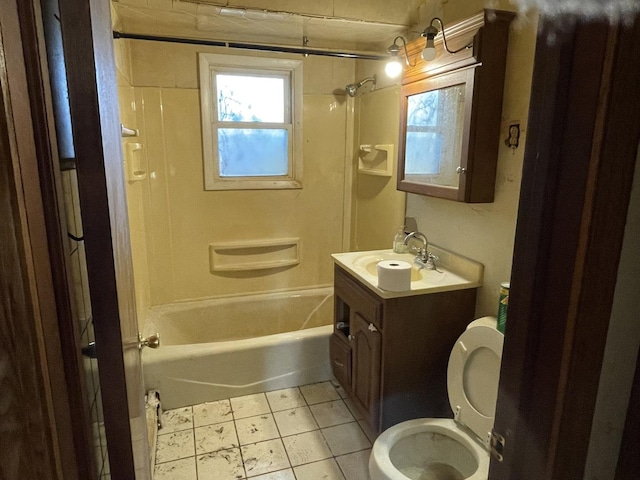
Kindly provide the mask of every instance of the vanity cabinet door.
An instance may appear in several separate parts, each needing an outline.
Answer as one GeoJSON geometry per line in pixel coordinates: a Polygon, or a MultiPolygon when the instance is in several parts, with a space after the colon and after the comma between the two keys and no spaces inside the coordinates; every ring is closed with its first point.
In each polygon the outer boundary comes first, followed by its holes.
{"type": "Polygon", "coordinates": [[[330,338],[330,356],[332,372],[336,379],[349,394],[351,393],[352,366],[351,357],[351,346],[344,340],[347,338],[340,334],[334,333],[330,338]]]}
{"type": "Polygon", "coordinates": [[[353,368],[352,381],[352,390],[354,402],[364,415],[366,420],[375,432],[379,430],[380,385],[381,343],[382,337],[377,328],[358,313],[354,313],[351,322],[351,344],[353,368]]]}

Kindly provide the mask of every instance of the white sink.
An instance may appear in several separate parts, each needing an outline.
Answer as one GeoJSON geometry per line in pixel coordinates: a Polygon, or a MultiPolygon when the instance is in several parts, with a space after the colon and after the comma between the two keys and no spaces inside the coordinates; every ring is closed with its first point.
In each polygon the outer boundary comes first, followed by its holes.
{"type": "Polygon", "coordinates": [[[430,245],[429,250],[440,258],[437,263],[437,270],[429,270],[414,264],[415,254],[397,254],[390,250],[382,250],[333,254],[334,262],[342,267],[366,285],[383,298],[390,298],[463,289],[481,287],[483,274],[483,265],[477,262],[436,247],[430,245]],[[385,260],[401,260],[412,264],[411,281],[411,289],[403,292],[392,292],[378,288],[377,263],[385,260]]]}
{"type": "Polygon", "coordinates": [[[392,260],[409,262],[412,266],[411,275],[411,281],[421,281],[424,277],[425,269],[421,268],[414,263],[415,255],[407,254],[400,254],[389,251],[390,252],[374,253],[366,252],[361,256],[356,257],[353,261],[353,267],[359,269],[363,269],[370,274],[377,277],[377,264],[382,261],[392,260]]]}

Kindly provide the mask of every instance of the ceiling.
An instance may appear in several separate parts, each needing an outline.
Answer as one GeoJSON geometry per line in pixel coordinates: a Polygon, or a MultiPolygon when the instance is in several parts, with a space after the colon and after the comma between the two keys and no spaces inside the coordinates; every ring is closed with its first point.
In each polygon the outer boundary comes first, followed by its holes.
{"type": "MultiPolygon", "coordinates": [[[[361,20],[355,17],[365,4],[370,3],[375,7],[376,0],[337,0],[333,8],[314,8],[311,1],[297,1],[291,10],[297,9],[298,12],[249,7],[215,5],[207,0],[188,1],[172,0],[112,0],[114,14],[114,29],[122,32],[139,34],[173,36],[225,41],[283,45],[301,47],[307,37],[309,48],[347,50],[351,51],[382,54],[397,35],[406,35],[409,28],[408,21],[398,15],[385,15],[385,13],[395,12],[398,3],[415,3],[415,0],[405,0],[398,2],[386,2],[368,12],[369,19],[361,20]],[[397,23],[384,22],[383,18],[390,18],[397,23]],[[352,16],[337,16],[336,13],[352,16]],[[343,8],[346,3],[351,8],[343,8]]],[[[288,2],[281,0],[252,0],[258,3],[280,6],[288,2]]]]}

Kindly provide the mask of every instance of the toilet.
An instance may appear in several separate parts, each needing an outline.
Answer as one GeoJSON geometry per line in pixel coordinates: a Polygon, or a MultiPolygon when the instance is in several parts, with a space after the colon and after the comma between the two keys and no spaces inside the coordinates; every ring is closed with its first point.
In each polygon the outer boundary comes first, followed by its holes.
{"type": "Polygon", "coordinates": [[[455,419],[420,418],[403,422],[389,428],[380,435],[375,442],[369,460],[370,480],[487,480],[489,467],[489,449],[490,433],[493,427],[504,335],[496,330],[496,317],[483,317],[472,322],[457,340],[450,355],[447,374],[449,400],[455,419]]]}

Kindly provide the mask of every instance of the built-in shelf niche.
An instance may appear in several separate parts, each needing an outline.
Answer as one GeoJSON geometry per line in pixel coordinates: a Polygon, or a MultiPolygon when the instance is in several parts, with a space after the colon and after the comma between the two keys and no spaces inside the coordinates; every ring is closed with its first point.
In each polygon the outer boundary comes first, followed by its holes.
{"type": "Polygon", "coordinates": [[[300,263],[300,238],[279,238],[277,239],[270,239],[239,241],[209,244],[210,268],[211,273],[226,272],[253,271],[295,266],[300,263]]]}
{"type": "Polygon", "coordinates": [[[379,144],[377,145],[360,145],[358,156],[358,172],[365,174],[379,176],[384,176],[388,177],[392,176],[394,168],[394,144],[379,144]]]}

